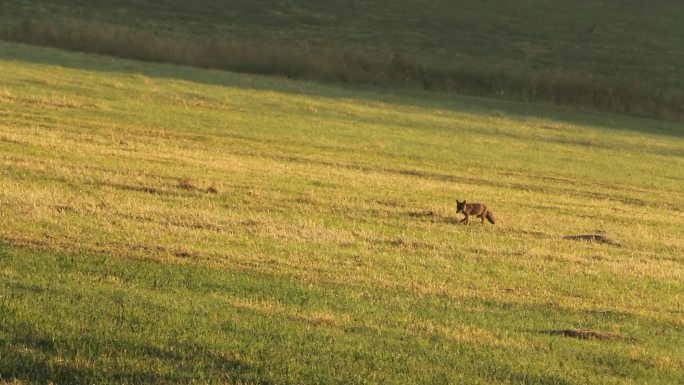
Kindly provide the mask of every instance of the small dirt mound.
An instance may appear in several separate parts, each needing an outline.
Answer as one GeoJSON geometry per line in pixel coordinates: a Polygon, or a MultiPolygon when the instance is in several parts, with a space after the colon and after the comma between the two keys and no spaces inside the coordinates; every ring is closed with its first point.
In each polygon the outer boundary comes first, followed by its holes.
{"type": "Polygon", "coordinates": [[[190,191],[196,190],[200,190],[199,189],[190,179],[181,179],[177,185],[178,188],[190,191]]]}
{"type": "Polygon", "coordinates": [[[414,210],[409,212],[408,215],[414,217],[433,217],[437,216],[437,213],[431,210],[426,210],[423,209],[419,210],[414,210]]]}
{"type": "Polygon", "coordinates": [[[623,246],[619,241],[611,239],[599,234],[584,234],[582,235],[572,235],[564,236],[563,239],[572,240],[580,240],[601,243],[608,244],[616,246],[623,246]]]}
{"type": "Polygon", "coordinates": [[[539,332],[541,333],[553,335],[557,335],[574,338],[589,340],[616,340],[620,339],[624,340],[628,338],[626,338],[616,334],[610,333],[604,333],[590,330],[570,329],[565,329],[561,330],[544,330],[539,332]]]}

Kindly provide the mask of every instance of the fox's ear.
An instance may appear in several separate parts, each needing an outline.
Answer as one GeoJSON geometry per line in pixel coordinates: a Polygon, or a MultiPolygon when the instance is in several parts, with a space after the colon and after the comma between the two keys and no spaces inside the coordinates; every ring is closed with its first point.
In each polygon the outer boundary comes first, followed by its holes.
{"type": "Polygon", "coordinates": [[[462,203],[465,205],[466,204],[466,200],[465,199],[462,203]]]}

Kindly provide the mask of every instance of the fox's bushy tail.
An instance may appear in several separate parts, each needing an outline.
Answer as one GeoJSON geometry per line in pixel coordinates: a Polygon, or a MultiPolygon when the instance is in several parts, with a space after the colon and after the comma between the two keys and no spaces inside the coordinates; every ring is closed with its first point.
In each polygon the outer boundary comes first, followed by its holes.
{"type": "Polygon", "coordinates": [[[491,211],[488,210],[486,214],[485,213],[485,217],[491,224],[495,224],[495,220],[496,222],[494,215],[491,211]]]}

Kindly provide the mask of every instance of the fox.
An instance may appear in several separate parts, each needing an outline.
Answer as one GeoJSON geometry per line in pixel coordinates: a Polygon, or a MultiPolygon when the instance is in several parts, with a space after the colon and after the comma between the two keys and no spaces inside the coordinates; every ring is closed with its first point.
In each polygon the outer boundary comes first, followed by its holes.
{"type": "Polygon", "coordinates": [[[470,222],[470,214],[482,219],[480,220],[483,225],[486,218],[491,224],[495,224],[496,222],[494,215],[484,204],[480,203],[466,203],[466,200],[461,202],[457,200],[456,203],[456,208],[457,214],[462,213],[466,216],[458,223],[462,223],[465,221],[468,225],[470,222]]]}

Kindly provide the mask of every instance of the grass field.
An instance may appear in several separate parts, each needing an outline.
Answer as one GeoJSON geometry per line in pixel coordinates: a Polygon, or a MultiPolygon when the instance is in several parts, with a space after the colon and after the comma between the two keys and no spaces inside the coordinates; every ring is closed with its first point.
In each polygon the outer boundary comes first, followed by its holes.
{"type": "Polygon", "coordinates": [[[501,101],[359,86],[335,86],[129,61],[0,42],[0,381],[15,384],[164,383],[305,384],[331,383],[604,384],[672,384],[684,382],[684,131],[680,124],[501,101]],[[497,225],[456,225],[455,198],[486,202],[497,216],[497,225]],[[565,235],[599,233],[623,243],[619,246],[562,239],[565,235]]]}
{"type": "Polygon", "coordinates": [[[684,118],[684,25],[681,21],[684,5],[680,0],[638,1],[586,1],[578,2],[526,0],[522,1],[436,0],[369,1],[233,0],[230,5],[214,0],[111,1],[67,0],[54,1],[17,0],[0,4],[0,37],[23,41],[144,59],[223,68],[254,73],[272,73],[308,78],[357,81],[379,84],[409,84],[427,88],[490,96],[577,105],[626,113],[675,118],[684,118]]]}

